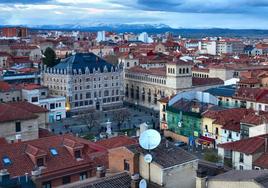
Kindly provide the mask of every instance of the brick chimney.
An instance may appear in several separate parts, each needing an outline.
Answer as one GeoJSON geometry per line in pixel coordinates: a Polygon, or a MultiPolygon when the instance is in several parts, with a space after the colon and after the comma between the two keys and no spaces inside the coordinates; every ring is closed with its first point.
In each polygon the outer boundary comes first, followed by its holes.
{"type": "Polygon", "coordinates": [[[96,172],[96,176],[99,178],[105,177],[106,171],[104,166],[98,166],[96,172]]]}
{"type": "Polygon", "coordinates": [[[140,178],[139,174],[133,174],[131,177],[131,188],[139,188],[139,182],[140,178]]]}

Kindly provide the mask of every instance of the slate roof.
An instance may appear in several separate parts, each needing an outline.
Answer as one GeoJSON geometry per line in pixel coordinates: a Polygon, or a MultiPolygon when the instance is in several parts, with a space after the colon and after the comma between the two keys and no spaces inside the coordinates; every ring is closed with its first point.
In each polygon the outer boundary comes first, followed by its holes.
{"type": "Polygon", "coordinates": [[[65,59],[61,60],[61,62],[53,67],[53,68],[60,69],[67,69],[68,67],[72,69],[73,70],[77,70],[81,69],[82,73],[85,73],[86,68],[88,67],[88,68],[92,74],[94,67],[97,71],[99,67],[101,72],[105,71],[104,70],[104,67],[107,67],[107,71],[109,71],[110,72],[113,66],[113,65],[109,63],[92,53],[76,53],[76,54],[69,57],[65,59]]]}
{"type": "Polygon", "coordinates": [[[211,88],[210,89],[203,91],[206,92],[207,92],[211,94],[212,95],[216,96],[231,97],[235,94],[235,87],[233,86],[221,86],[223,87],[211,88]]]}
{"type": "Polygon", "coordinates": [[[265,187],[267,187],[268,183],[268,171],[266,170],[232,170],[227,172],[216,176],[210,179],[213,179],[211,180],[228,181],[254,181],[264,186],[265,187]]]}
{"type": "MultiPolygon", "coordinates": [[[[165,141],[161,141],[163,142],[155,149],[150,152],[152,154],[153,158],[153,162],[161,166],[162,166],[163,169],[171,167],[182,164],[188,162],[198,160],[198,158],[186,151],[182,149],[177,147],[173,144],[169,142],[168,147],[166,147],[165,141]]],[[[140,153],[144,155],[148,153],[149,152],[143,149],[138,145],[131,145],[125,147],[134,153],[140,153]]]]}

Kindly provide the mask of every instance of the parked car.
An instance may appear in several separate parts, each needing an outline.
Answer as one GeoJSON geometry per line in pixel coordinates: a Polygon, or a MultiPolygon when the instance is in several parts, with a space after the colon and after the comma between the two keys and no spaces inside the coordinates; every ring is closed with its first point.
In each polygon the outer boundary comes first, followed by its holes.
{"type": "Polygon", "coordinates": [[[187,146],[187,143],[180,141],[175,141],[174,144],[176,147],[183,147],[183,148],[187,146]]]}

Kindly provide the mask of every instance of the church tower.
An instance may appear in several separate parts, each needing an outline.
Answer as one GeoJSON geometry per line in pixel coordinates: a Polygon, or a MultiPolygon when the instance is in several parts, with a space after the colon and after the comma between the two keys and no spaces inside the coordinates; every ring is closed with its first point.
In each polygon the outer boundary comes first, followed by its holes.
{"type": "Polygon", "coordinates": [[[191,63],[180,60],[174,60],[174,61],[167,63],[166,68],[167,82],[166,82],[168,86],[173,88],[177,90],[179,90],[192,87],[192,72],[191,67],[192,69],[192,65],[191,63]]]}

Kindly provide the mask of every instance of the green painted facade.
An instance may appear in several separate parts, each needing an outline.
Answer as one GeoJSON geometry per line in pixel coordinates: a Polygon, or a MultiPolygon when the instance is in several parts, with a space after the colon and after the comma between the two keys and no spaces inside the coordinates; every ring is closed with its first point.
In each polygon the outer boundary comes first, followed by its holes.
{"type": "Polygon", "coordinates": [[[188,137],[193,136],[196,138],[197,136],[198,138],[201,133],[201,113],[191,112],[185,112],[181,110],[176,109],[172,107],[167,107],[167,119],[168,129],[177,134],[182,135],[188,137]],[[180,122],[182,122],[180,127],[178,124],[180,122]]]}

